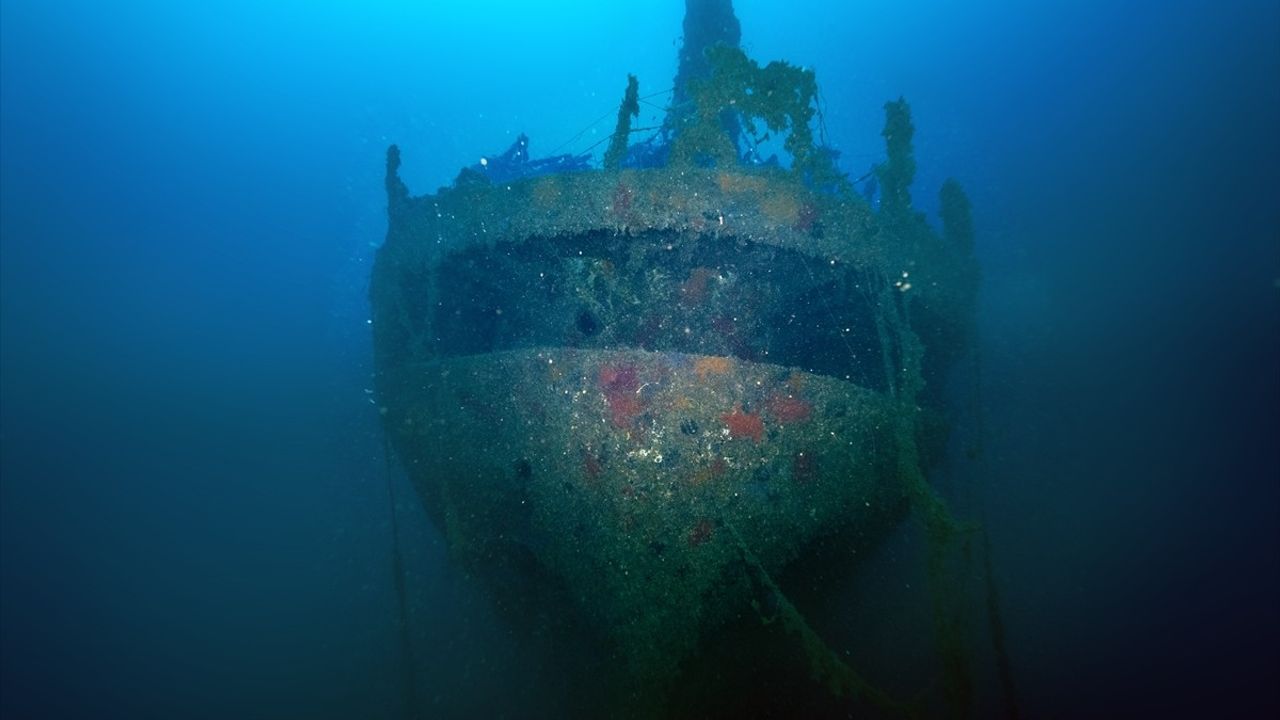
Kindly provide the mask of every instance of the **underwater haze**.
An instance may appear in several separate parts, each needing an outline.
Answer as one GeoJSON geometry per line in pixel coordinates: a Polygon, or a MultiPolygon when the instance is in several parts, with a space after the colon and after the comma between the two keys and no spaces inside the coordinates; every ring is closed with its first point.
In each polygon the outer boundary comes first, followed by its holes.
{"type": "MultiPolygon", "coordinates": [[[[386,147],[398,144],[409,191],[430,194],[526,133],[532,156],[603,152],[630,72],[645,96],[673,86],[684,2],[247,2],[0,0],[0,718],[358,718],[445,717],[538,717],[556,712],[551,669],[530,663],[475,579],[456,565],[400,469],[387,461],[374,388],[368,285],[373,258],[387,231],[386,147]],[[393,501],[409,609],[411,692],[407,692],[393,562],[393,501]]],[[[1267,717],[1280,713],[1280,94],[1280,4],[1272,0],[869,2],[737,0],[743,48],[760,63],[780,58],[817,71],[826,137],[854,179],[884,160],[884,102],[906,97],[916,126],[914,198],[935,224],[939,187],[958,177],[971,198],[980,265],[981,423],[957,431],[982,446],[970,465],[990,543],[1017,706],[1023,717],[1267,717]]],[[[930,647],[933,629],[891,608],[920,601],[908,543],[889,542],[869,573],[894,587],[848,611],[884,610],[894,622],[853,624],[880,646],[930,647]]],[[[978,717],[1006,714],[990,649],[975,652],[978,717]]],[[[664,95],[642,106],[639,124],[661,123],[664,95]]]]}

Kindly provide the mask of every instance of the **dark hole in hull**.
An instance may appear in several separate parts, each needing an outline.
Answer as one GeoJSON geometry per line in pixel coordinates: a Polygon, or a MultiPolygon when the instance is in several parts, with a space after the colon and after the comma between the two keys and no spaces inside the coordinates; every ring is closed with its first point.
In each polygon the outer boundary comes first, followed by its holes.
{"type": "Polygon", "coordinates": [[[659,231],[626,237],[600,231],[467,248],[444,258],[437,270],[433,353],[443,356],[468,355],[537,346],[598,348],[621,347],[723,356],[790,366],[847,380],[872,389],[886,390],[885,365],[866,275],[855,268],[827,263],[802,253],[738,239],[659,231]]]}

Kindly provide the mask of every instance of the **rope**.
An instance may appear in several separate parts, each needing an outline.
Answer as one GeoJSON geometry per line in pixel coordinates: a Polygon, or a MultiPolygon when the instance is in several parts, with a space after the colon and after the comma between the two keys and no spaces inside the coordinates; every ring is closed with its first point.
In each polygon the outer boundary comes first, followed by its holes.
{"type": "Polygon", "coordinates": [[[827,147],[828,143],[826,126],[823,108],[825,104],[825,99],[822,93],[821,86],[815,83],[816,90],[815,107],[818,120],[820,142],[823,147],[827,147]]]}
{"type": "MultiPolygon", "coordinates": [[[[593,120],[572,137],[549,151],[549,155],[555,155],[568,146],[575,142],[602,121],[607,119],[612,116],[616,115],[617,109],[614,108],[593,120]]],[[[638,98],[639,102],[644,102],[652,98],[671,93],[674,91],[674,87],[669,89],[649,94],[638,98]]],[[[598,142],[591,146],[593,148],[601,143],[598,142]]],[[[590,148],[582,153],[589,152],[590,148]]],[[[665,108],[667,111],[671,108],[665,108]]]]}
{"type": "MultiPolygon", "coordinates": [[[[920,463],[913,422],[899,419],[897,432],[899,448],[899,472],[906,480],[912,506],[922,522],[929,547],[928,565],[939,653],[943,662],[948,695],[957,717],[970,717],[972,701],[972,683],[962,636],[960,610],[955,608],[948,612],[946,598],[961,593],[959,586],[969,574],[967,544],[963,554],[966,559],[959,577],[948,580],[943,569],[947,549],[955,535],[971,533],[976,528],[958,523],[947,510],[945,502],[928,482],[920,463]]],[[[894,388],[892,368],[886,367],[890,392],[897,395],[904,413],[909,411],[915,401],[915,390],[908,381],[894,388]]],[[[1003,625],[999,622],[998,607],[992,605],[993,579],[988,571],[988,608],[993,620],[993,642],[998,636],[999,647],[1003,649],[1003,625]]],[[[918,349],[903,345],[901,365],[918,372],[918,349]]],[[[825,295],[819,293],[821,301],[836,329],[840,330],[838,320],[825,295]]],[[[910,328],[905,301],[897,304],[902,325],[910,328]]],[[[802,253],[802,264],[816,287],[819,281],[802,253]]],[[[883,353],[888,358],[887,335],[878,321],[883,353]]],[[[842,331],[841,336],[853,362],[857,362],[856,354],[842,331]]],[[[1011,673],[1006,688],[1006,701],[1011,698],[1011,673]]],[[[879,293],[893,293],[884,281],[879,293]]],[[[1007,671],[1007,656],[1002,673],[1007,671]]]]}
{"type": "Polygon", "coordinates": [[[394,588],[397,600],[398,615],[397,622],[400,638],[402,687],[406,716],[410,718],[422,717],[418,704],[414,674],[416,663],[410,629],[406,582],[406,574],[402,557],[393,480],[390,441],[384,434],[383,443],[384,447],[385,479],[388,498],[393,542],[392,557],[392,565],[394,588]]]}
{"type": "Polygon", "coordinates": [[[989,535],[984,528],[983,532],[984,570],[986,575],[987,611],[991,637],[995,656],[998,675],[1001,683],[1007,718],[1017,720],[1020,716],[1014,683],[1011,662],[1007,649],[999,596],[992,565],[989,535]]]}
{"type": "MultiPolygon", "coordinates": [[[[1017,720],[1020,716],[1011,660],[1008,651],[996,577],[994,572],[985,498],[978,505],[981,516],[983,543],[983,556],[988,624],[1007,717],[1011,720],[1017,720]]],[[[985,414],[980,400],[982,396],[982,355],[980,346],[974,353],[972,395],[974,420],[977,427],[974,454],[980,468],[985,467],[985,441],[986,435],[985,414]]]]}
{"type": "MultiPolygon", "coordinates": [[[[582,151],[582,154],[588,153],[605,142],[612,140],[613,135],[602,138],[582,151]]],[[[661,126],[648,126],[650,127],[633,128],[629,129],[628,134],[653,130],[661,129],[661,126]]]]}
{"type": "Polygon", "coordinates": [[[847,693],[870,701],[878,710],[894,717],[914,718],[921,714],[917,703],[905,704],[894,699],[864,678],[841,660],[810,626],[800,612],[783,593],[755,555],[751,551],[733,525],[725,521],[724,525],[731,535],[747,568],[755,573],[757,580],[770,592],[777,603],[778,616],[767,617],[757,609],[763,623],[768,624],[780,616],[785,630],[799,638],[809,662],[811,672],[826,685],[833,695],[842,696],[847,693]]]}

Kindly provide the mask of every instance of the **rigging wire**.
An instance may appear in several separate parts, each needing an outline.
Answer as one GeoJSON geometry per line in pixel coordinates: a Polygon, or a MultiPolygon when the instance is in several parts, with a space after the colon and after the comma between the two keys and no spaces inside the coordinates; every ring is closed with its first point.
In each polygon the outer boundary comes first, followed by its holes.
{"type": "MultiPolygon", "coordinates": [[[[602,138],[585,149],[581,154],[586,154],[590,152],[600,145],[612,139],[613,135],[611,134],[603,138],[602,138]]],[[[632,128],[627,132],[632,133],[643,132],[651,130],[660,130],[662,126],[647,126],[649,127],[632,128]]]]}
{"type": "Polygon", "coordinates": [[[818,120],[819,134],[820,143],[824,147],[829,147],[824,111],[823,109],[826,103],[825,99],[822,93],[821,85],[815,82],[816,93],[815,102],[815,107],[818,120]]]}
{"type": "MultiPolygon", "coordinates": [[[[555,155],[568,146],[575,142],[601,122],[617,115],[617,108],[608,111],[590,122],[572,137],[549,151],[549,155],[555,155]]],[[[659,108],[656,104],[646,102],[650,99],[675,92],[673,87],[666,90],[652,93],[638,98],[639,101],[665,111],[669,112],[673,106],[659,108]]],[[[597,142],[585,151],[577,154],[584,154],[601,143],[597,142]]]]}
{"type": "MultiPolygon", "coordinates": [[[[1020,715],[1011,659],[1009,655],[998,587],[993,565],[987,503],[984,496],[976,504],[979,513],[983,544],[983,565],[986,594],[986,607],[990,637],[995,657],[997,673],[1001,686],[1006,715],[1011,720],[1018,720],[1020,715]]],[[[983,394],[981,345],[974,350],[971,393],[972,411],[976,427],[973,454],[977,464],[978,477],[987,477],[986,440],[986,427],[984,407],[981,401],[983,394]]],[[[971,499],[971,507],[975,505],[971,499]]]]}
{"type": "Polygon", "coordinates": [[[419,708],[415,680],[416,662],[411,634],[407,592],[406,570],[403,561],[396,508],[390,442],[384,433],[383,439],[385,470],[384,474],[389,505],[389,512],[392,534],[392,568],[394,588],[397,601],[397,623],[400,639],[402,686],[406,715],[410,718],[417,718],[422,716],[419,708]]]}
{"type": "MultiPolygon", "coordinates": [[[[986,597],[985,608],[1006,717],[1012,720],[1019,720],[1020,715],[1013,673],[1012,662],[1009,655],[999,593],[993,565],[989,525],[985,503],[980,503],[978,507],[982,540],[983,568],[986,597]]],[[[985,423],[980,399],[982,395],[981,368],[981,348],[976,348],[973,361],[972,396],[977,436],[975,454],[980,466],[985,465],[985,423]]],[[[857,356],[845,335],[840,331],[838,319],[824,293],[818,293],[821,303],[844,342],[851,358],[856,364],[857,356]]],[[[807,258],[801,252],[801,263],[814,285],[818,287],[818,280],[807,258]]],[[[966,503],[972,508],[974,504],[971,499],[966,503]]],[[[965,489],[971,494],[971,486],[965,489]]]]}

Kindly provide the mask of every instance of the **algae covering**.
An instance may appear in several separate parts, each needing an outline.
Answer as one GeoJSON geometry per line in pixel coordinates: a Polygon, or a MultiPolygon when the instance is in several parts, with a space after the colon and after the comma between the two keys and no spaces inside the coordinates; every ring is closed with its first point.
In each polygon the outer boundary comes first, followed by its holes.
{"type": "Polygon", "coordinates": [[[430,506],[443,508],[443,528],[459,559],[478,567],[525,552],[556,573],[569,591],[574,610],[602,635],[614,641],[629,673],[642,678],[673,672],[696,645],[703,627],[719,626],[755,597],[729,529],[759,540],[753,552],[765,571],[779,572],[813,542],[841,523],[874,527],[873,515],[899,515],[907,502],[903,485],[881,481],[893,470],[892,404],[885,396],[839,380],[768,364],[739,362],[731,358],[641,351],[541,348],[462,357],[399,368],[387,390],[399,398],[388,418],[409,466],[431,467],[436,481],[423,488],[430,506]]]}
{"type": "Polygon", "coordinates": [[[776,579],[820,547],[870,548],[912,509],[922,515],[931,538],[940,653],[949,672],[944,685],[956,714],[964,714],[969,686],[960,631],[948,608],[945,559],[960,529],[925,480],[946,436],[948,412],[941,387],[946,370],[970,345],[977,279],[967,198],[953,181],[943,191],[945,234],[937,234],[909,204],[912,172],[910,108],[902,100],[886,105],[884,204],[876,211],[837,170],[810,130],[817,84],[811,72],[777,62],[762,69],[735,48],[722,45],[705,54],[706,68],[683,93],[695,104],[670,114],[661,139],[668,162],[644,165],[625,145],[638,92],[630,77],[605,168],[495,182],[470,169],[436,194],[412,197],[399,178],[399,150],[388,151],[389,230],[371,284],[378,401],[388,435],[431,517],[444,532],[456,560],[486,582],[512,623],[529,632],[577,633],[609,660],[603,669],[583,660],[577,671],[609,688],[592,712],[659,716],[730,708],[707,694],[738,692],[721,675],[701,697],[689,688],[721,643],[762,655],[782,635],[792,638],[818,691],[896,716],[917,711],[877,691],[826,647],[776,579]],[[787,135],[791,168],[744,162],[737,141],[758,122],[787,135]]]}

